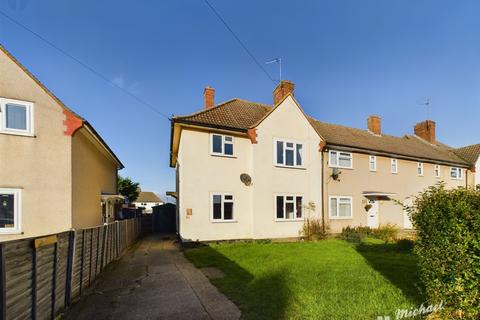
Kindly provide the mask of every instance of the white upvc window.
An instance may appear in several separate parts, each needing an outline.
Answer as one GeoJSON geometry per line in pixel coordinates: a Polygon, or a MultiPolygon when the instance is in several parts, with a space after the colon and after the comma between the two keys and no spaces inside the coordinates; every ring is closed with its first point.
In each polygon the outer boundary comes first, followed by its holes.
{"type": "Polygon", "coordinates": [[[453,168],[450,168],[450,177],[453,179],[459,180],[462,179],[463,175],[463,171],[462,168],[455,167],[451,167],[453,168]]]}
{"type": "Polygon", "coordinates": [[[297,195],[275,195],[275,216],[277,221],[303,220],[303,196],[297,195]]]}
{"type": "Polygon", "coordinates": [[[211,217],[212,221],[217,222],[230,222],[234,221],[234,196],[232,193],[228,193],[212,192],[211,195],[211,217]]]}
{"type": "Polygon", "coordinates": [[[339,151],[331,150],[329,152],[329,166],[332,167],[351,169],[353,168],[353,158],[352,153],[339,151]]]}
{"type": "Polygon", "coordinates": [[[295,167],[304,167],[304,146],[302,142],[289,140],[278,139],[274,139],[274,164],[278,166],[295,167]]]}
{"type": "Polygon", "coordinates": [[[394,174],[398,173],[398,160],[396,159],[391,159],[391,173],[395,173],[394,174]]]}
{"type": "Polygon", "coordinates": [[[32,136],[34,133],[34,103],[4,98],[0,98],[0,133],[4,133],[16,135],[23,135],[32,136]]]}
{"type": "Polygon", "coordinates": [[[17,234],[21,232],[21,189],[12,189],[0,188],[0,234],[17,234]]]}
{"type": "Polygon", "coordinates": [[[352,219],[353,215],[352,201],[352,197],[348,196],[329,196],[329,215],[330,219],[352,219]]]}
{"type": "Polygon", "coordinates": [[[434,167],[434,171],[435,175],[436,178],[440,178],[441,176],[441,172],[440,165],[436,164],[434,167]]]}
{"type": "Polygon", "coordinates": [[[217,134],[211,134],[211,154],[214,155],[218,155],[222,156],[233,157],[234,155],[234,137],[232,136],[217,134]]]}
{"type": "Polygon", "coordinates": [[[418,162],[417,165],[417,175],[419,176],[423,176],[424,174],[424,164],[422,162],[418,162]]]}
{"type": "Polygon", "coordinates": [[[377,161],[375,160],[377,160],[376,156],[370,155],[369,158],[369,170],[372,171],[376,171],[376,165],[377,161]]]}

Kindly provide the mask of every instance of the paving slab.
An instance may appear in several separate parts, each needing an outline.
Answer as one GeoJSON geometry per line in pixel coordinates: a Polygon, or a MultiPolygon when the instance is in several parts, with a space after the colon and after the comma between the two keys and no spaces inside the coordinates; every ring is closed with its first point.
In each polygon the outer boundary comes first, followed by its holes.
{"type": "Polygon", "coordinates": [[[88,319],[192,319],[235,320],[240,318],[241,313],[237,306],[222,294],[209,281],[202,271],[194,267],[183,255],[173,238],[158,234],[149,236],[143,239],[126,253],[119,261],[108,267],[95,283],[67,313],[64,318],[73,320],[88,319]]]}

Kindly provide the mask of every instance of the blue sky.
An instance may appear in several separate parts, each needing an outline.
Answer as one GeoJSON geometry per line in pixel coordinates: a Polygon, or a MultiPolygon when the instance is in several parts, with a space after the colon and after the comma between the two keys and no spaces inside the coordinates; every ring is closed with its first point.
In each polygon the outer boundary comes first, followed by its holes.
{"type": "MultiPolygon", "coordinates": [[[[480,3],[473,1],[271,1],[210,1],[260,62],[277,57],[283,58],[283,77],[296,83],[296,97],[307,113],[323,121],[365,128],[368,114],[382,115],[383,132],[400,136],[412,132],[413,125],[427,116],[423,103],[428,97],[432,101],[428,117],[437,122],[437,138],[456,147],[480,142],[478,123],[480,115],[480,3]]],[[[140,1],[124,1],[0,0],[0,9],[111,79],[168,115],[189,113],[200,109],[203,102],[203,89],[207,84],[216,88],[216,102],[238,97],[270,104],[274,84],[251,60],[202,0],[140,1]]],[[[27,32],[0,16],[0,42],[71,108],[89,120],[127,166],[121,173],[141,182],[143,189],[163,193],[174,188],[174,170],[168,167],[170,123],[111,85],[101,80],[27,32]]],[[[274,78],[278,77],[278,67],[268,64],[267,69],[274,78]]]]}

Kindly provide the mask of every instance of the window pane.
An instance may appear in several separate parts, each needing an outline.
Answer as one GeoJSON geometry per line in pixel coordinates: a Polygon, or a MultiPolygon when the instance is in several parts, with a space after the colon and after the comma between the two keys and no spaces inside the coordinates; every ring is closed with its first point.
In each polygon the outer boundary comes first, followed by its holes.
{"type": "Polygon", "coordinates": [[[332,217],[336,217],[337,215],[337,198],[331,198],[330,201],[330,214],[332,217]]]}
{"type": "Polygon", "coordinates": [[[222,136],[218,135],[213,135],[212,138],[213,152],[216,153],[222,153],[222,136]]]}
{"type": "Polygon", "coordinates": [[[277,164],[282,164],[284,163],[283,154],[283,142],[281,141],[277,141],[277,164]]]}
{"type": "Polygon", "coordinates": [[[335,152],[331,152],[330,155],[330,165],[337,165],[338,163],[337,157],[337,153],[335,152]]]}
{"type": "Polygon", "coordinates": [[[225,151],[224,149],[224,154],[226,155],[233,155],[233,144],[227,143],[224,145],[225,151]]]}
{"type": "Polygon", "coordinates": [[[7,104],[6,107],[6,127],[10,129],[27,130],[27,119],[26,121],[27,114],[27,110],[26,106],[7,104]]]}
{"type": "Polygon", "coordinates": [[[351,159],[349,158],[344,157],[340,157],[339,160],[339,166],[346,167],[351,167],[351,159]]]}
{"type": "Polygon", "coordinates": [[[294,151],[290,149],[286,149],[285,153],[286,157],[285,165],[292,166],[294,165],[294,151]]]}
{"type": "Polygon", "coordinates": [[[349,200],[347,201],[349,202],[344,201],[340,201],[339,206],[339,216],[342,217],[349,217],[351,214],[351,204],[349,200]]]}
{"type": "Polygon", "coordinates": [[[302,197],[296,197],[296,218],[302,218],[303,214],[302,216],[302,197]]]}
{"type": "Polygon", "coordinates": [[[224,205],[224,220],[233,220],[233,202],[225,202],[224,205]]]}
{"type": "Polygon", "coordinates": [[[292,202],[287,202],[285,206],[286,208],[286,219],[293,219],[294,217],[294,203],[292,202]]]}
{"type": "Polygon", "coordinates": [[[231,195],[226,195],[224,196],[225,200],[233,200],[233,196],[231,195]]]}
{"type": "Polygon", "coordinates": [[[286,144],[287,148],[293,148],[294,144],[292,143],[288,143],[286,144]]]}
{"type": "Polygon", "coordinates": [[[296,165],[301,166],[303,164],[302,153],[302,144],[296,144],[296,165]]]}
{"type": "Polygon", "coordinates": [[[452,178],[456,178],[457,176],[456,171],[453,167],[450,172],[452,178]]]}
{"type": "Polygon", "coordinates": [[[278,219],[284,218],[284,214],[283,210],[284,202],[283,196],[277,196],[276,199],[276,214],[278,219]]]}
{"type": "Polygon", "coordinates": [[[221,219],[221,195],[213,195],[213,219],[221,219]]]}
{"type": "Polygon", "coordinates": [[[293,201],[293,196],[287,196],[286,199],[288,201],[293,201]]]}
{"type": "Polygon", "coordinates": [[[13,228],[14,226],[14,195],[10,194],[0,194],[0,228],[13,228]]]}
{"type": "Polygon", "coordinates": [[[233,142],[233,137],[229,136],[225,136],[225,141],[229,142],[233,142]]]}

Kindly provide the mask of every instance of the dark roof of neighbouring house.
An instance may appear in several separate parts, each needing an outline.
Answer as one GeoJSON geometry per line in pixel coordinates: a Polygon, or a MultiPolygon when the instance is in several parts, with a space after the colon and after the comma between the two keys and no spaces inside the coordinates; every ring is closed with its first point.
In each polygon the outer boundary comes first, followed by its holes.
{"type": "Polygon", "coordinates": [[[135,202],[152,202],[159,203],[157,202],[162,202],[164,201],[153,192],[143,191],[141,191],[138,197],[135,202]]]}
{"type": "MultiPolygon", "coordinates": [[[[471,164],[453,152],[451,148],[440,142],[433,145],[414,135],[406,135],[402,137],[398,137],[384,134],[380,135],[373,134],[369,131],[340,125],[325,123],[307,116],[310,123],[320,136],[325,139],[327,146],[338,146],[394,155],[417,159],[444,162],[466,166],[471,164]]],[[[189,115],[172,117],[172,122],[190,124],[213,128],[244,132],[254,127],[271,112],[273,106],[236,98],[209,108],[189,115]]]]}
{"type": "Polygon", "coordinates": [[[475,145],[471,145],[455,149],[453,151],[455,154],[467,161],[471,164],[474,165],[478,159],[480,155],[480,144],[473,144],[475,145]]]}

